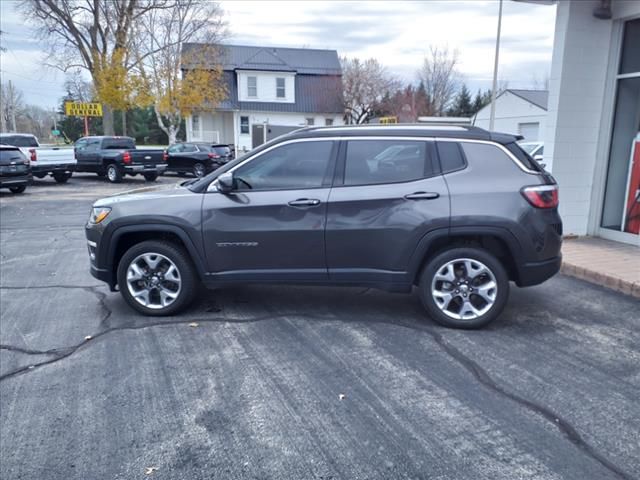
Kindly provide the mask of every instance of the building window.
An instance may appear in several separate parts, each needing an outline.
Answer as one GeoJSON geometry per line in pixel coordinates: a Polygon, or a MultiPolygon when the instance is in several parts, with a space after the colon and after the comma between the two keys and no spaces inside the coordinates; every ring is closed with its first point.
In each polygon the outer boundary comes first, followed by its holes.
{"type": "Polygon", "coordinates": [[[247,116],[241,116],[240,119],[240,133],[243,134],[249,134],[249,117],[247,116]]]}
{"type": "Polygon", "coordinates": [[[308,117],[310,118],[306,118],[305,121],[307,126],[313,126],[315,123],[315,121],[313,117],[308,117]]]}
{"type": "Polygon", "coordinates": [[[248,77],[247,78],[247,84],[248,88],[247,93],[248,97],[257,97],[257,77],[255,76],[250,76],[248,77]]]}
{"type": "Polygon", "coordinates": [[[286,97],[285,90],[285,78],[276,78],[276,94],[277,98],[284,98],[286,97]]]}
{"type": "Polygon", "coordinates": [[[334,122],[335,121],[331,118],[326,118],[325,121],[325,126],[332,126],[334,122]]]}
{"type": "Polygon", "coordinates": [[[617,77],[616,97],[604,199],[601,222],[601,227],[634,234],[640,233],[640,161],[640,89],[640,62],[638,54],[638,39],[640,39],[640,19],[625,22],[621,59],[617,77]]]}
{"type": "Polygon", "coordinates": [[[192,116],[192,130],[195,131],[199,131],[200,127],[200,120],[199,115],[195,114],[193,115],[192,116]]]}

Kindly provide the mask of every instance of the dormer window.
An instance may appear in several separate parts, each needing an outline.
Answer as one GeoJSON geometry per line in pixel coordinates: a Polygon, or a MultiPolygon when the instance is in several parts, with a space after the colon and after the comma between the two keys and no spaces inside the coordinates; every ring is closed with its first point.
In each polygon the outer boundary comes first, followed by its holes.
{"type": "Polygon", "coordinates": [[[279,77],[277,78],[276,79],[276,97],[279,98],[284,98],[286,97],[285,86],[285,78],[279,77]]]}
{"type": "Polygon", "coordinates": [[[247,79],[247,96],[249,97],[253,97],[253,98],[257,97],[257,77],[255,76],[248,76],[247,79]]]}

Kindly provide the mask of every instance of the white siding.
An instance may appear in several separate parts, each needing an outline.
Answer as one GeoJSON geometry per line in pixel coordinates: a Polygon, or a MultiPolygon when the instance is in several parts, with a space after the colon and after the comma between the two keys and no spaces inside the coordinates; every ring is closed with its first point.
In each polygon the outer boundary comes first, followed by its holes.
{"type": "Polygon", "coordinates": [[[295,73],[285,72],[268,72],[246,71],[237,71],[238,89],[238,101],[276,102],[281,103],[295,103],[295,73]],[[257,97],[248,97],[248,83],[247,78],[251,76],[257,78],[257,97]],[[281,98],[277,97],[276,78],[285,78],[285,97],[281,98]]]}
{"type": "MultiPolygon", "coordinates": [[[[544,133],[547,113],[545,110],[510,92],[506,91],[496,99],[496,113],[494,127],[493,131],[515,134],[520,134],[519,124],[537,123],[539,125],[537,138],[526,138],[527,141],[539,141],[544,133]]],[[[490,119],[490,104],[478,112],[475,119],[474,125],[482,128],[489,129],[490,119]]]]}

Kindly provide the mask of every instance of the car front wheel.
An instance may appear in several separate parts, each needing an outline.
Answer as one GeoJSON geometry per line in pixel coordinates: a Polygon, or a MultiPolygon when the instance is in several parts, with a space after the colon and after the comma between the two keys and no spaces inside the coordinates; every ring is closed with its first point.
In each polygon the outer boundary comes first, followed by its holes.
{"type": "Polygon", "coordinates": [[[504,267],[496,257],[481,248],[453,248],[437,255],[428,262],[421,276],[419,286],[422,303],[429,314],[436,322],[448,327],[468,329],[479,328],[486,325],[496,318],[503,310],[509,295],[509,279],[504,267]]]}
{"type": "Polygon", "coordinates": [[[197,280],[195,270],[186,252],[180,247],[168,242],[154,241],[145,241],[131,247],[123,256],[118,264],[117,279],[120,292],[129,305],[139,312],[146,315],[157,316],[171,315],[185,308],[191,301],[197,289],[197,280]]]}
{"type": "Polygon", "coordinates": [[[23,193],[26,189],[26,186],[24,185],[20,185],[22,186],[9,187],[10,191],[15,194],[19,194],[23,193]]]}

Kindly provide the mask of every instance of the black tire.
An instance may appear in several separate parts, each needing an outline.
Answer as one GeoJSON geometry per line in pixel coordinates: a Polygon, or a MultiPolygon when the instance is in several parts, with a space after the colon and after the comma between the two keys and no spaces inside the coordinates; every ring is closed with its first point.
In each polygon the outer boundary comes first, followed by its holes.
{"type": "Polygon", "coordinates": [[[54,180],[58,183],[62,183],[63,184],[67,182],[71,177],[71,173],[67,173],[65,172],[63,173],[54,173],[53,176],[54,180]]]}
{"type": "Polygon", "coordinates": [[[42,179],[46,177],[46,173],[37,173],[33,175],[35,177],[39,179],[42,179]]]}
{"type": "MultiPolygon", "coordinates": [[[[505,307],[509,294],[509,280],[505,268],[497,258],[483,249],[472,247],[463,247],[447,250],[438,254],[427,263],[421,275],[419,283],[420,298],[430,317],[442,325],[447,327],[465,329],[473,329],[483,327],[498,317],[505,307]],[[447,272],[446,265],[450,262],[460,259],[469,259],[473,262],[480,262],[490,272],[478,274],[477,277],[465,283],[464,274],[461,278],[456,275],[454,282],[436,282],[436,288],[446,290],[450,287],[454,298],[446,309],[450,314],[445,313],[435,300],[432,290],[436,273],[441,272],[447,272]],[[473,292],[478,291],[477,286],[489,285],[491,273],[495,279],[496,290],[492,290],[494,298],[492,305],[481,296],[473,292]],[[453,318],[463,310],[461,303],[468,299],[476,309],[482,311],[489,306],[485,312],[472,318],[453,318]]],[[[466,268],[461,262],[452,264],[451,271],[455,271],[457,266],[459,273],[465,272],[466,268]]]]}
{"type": "Polygon", "coordinates": [[[206,169],[205,165],[201,162],[196,162],[193,166],[192,168],[192,172],[195,177],[199,178],[205,175],[206,173],[206,169]]]}
{"type": "Polygon", "coordinates": [[[26,189],[26,185],[20,185],[22,186],[9,187],[9,189],[12,193],[17,194],[22,194],[26,189]]]}
{"type": "Polygon", "coordinates": [[[151,182],[156,181],[158,177],[158,173],[157,172],[153,172],[151,173],[144,173],[143,175],[146,181],[151,182]]]}
{"type": "Polygon", "coordinates": [[[147,316],[163,316],[172,315],[187,307],[200,287],[196,272],[189,256],[183,248],[170,242],[158,241],[145,241],[135,245],[125,252],[118,265],[117,274],[118,285],[122,296],[129,305],[137,311],[147,316]],[[163,255],[171,261],[178,270],[181,282],[181,287],[178,295],[172,303],[163,308],[150,308],[138,302],[129,290],[127,282],[127,271],[132,261],[146,253],[153,253],[163,255]]]}
{"type": "Polygon", "coordinates": [[[121,171],[116,164],[111,163],[107,165],[106,170],[106,174],[107,180],[111,183],[121,183],[123,175],[121,171]]]}

